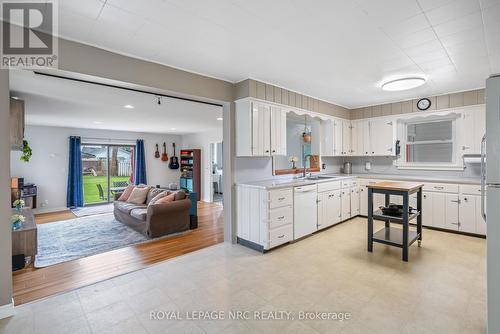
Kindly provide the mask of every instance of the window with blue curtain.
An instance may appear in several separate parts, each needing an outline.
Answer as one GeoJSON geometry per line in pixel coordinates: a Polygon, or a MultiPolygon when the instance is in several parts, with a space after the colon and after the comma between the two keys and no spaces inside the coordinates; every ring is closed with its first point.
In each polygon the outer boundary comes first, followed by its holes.
{"type": "Polygon", "coordinates": [[[69,162],[68,173],[67,196],[67,208],[81,207],[84,205],[83,194],[83,175],[82,170],[81,147],[81,138],[79,137],[71,136],[69,139],[69,162]]]}
{"type": "Polygon", "coordinates": [[[146,169],[145,155],[144,146],[144,140],[140,139],[139,138],[136,142],[135,155],[135,161],[134,180],[136,185],[141,184],[147,184],[146,169]]]}

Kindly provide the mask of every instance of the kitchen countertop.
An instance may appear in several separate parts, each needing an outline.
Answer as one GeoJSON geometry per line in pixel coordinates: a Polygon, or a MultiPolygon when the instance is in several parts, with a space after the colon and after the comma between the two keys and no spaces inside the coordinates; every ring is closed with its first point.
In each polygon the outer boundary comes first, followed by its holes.
{"type": "Polygon", "coordinates": [[[393,174],[352,174],[348,175],[344,174],[320,174],[322,175],[334,177],[335,178],[323,179],[274,179],[250,182],[241,182],[236,184],[239,185],[263,189],[276,189],[290,187],[301,186],[326,182],[332,182],[354,178],[372,179],[389,180],[409,181],[430,182],[445,183],[460,184],[471,184],[480,185],[480,178],[444,178],[421,176],[395,175],[393,174]]]}

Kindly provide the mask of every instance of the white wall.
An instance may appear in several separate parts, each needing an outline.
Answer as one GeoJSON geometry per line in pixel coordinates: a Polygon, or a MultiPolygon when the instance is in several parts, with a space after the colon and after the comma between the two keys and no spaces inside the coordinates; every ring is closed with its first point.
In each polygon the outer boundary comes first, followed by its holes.
{"type": "Polygon", "coordinates": [[[194,134],[186,135],[182,136],[182,144],[181,149],[201,149],[202,170],[201,173],[201,201],[210,202],[212,189],[211,182],[211,171],[210,166],[211,162],[210,151],[210,142],[223,142],[223,130],[222,123],[220,129],[194,134]]]}
{"type": "Polygon", "coordinates": [[[70,136],[74,135],[84,137],[114,139],[125,139],[129,140],[144,139],[147,177],[149,184],[154,185],[158,184],[165,186],[172,182],[179,183],[180,170],[172,170],[168,168],[168,162],[163,162],[159,159],[154,158],[155,146],[157,142],[160,146],[165,141],[170,148],[173,141],[181,143],[181,136],[102,130],[37,126],[26,126],[25,136],[33,150],[33,155],[30,162],[26,163],[19,160],[21,153],[17,151],[11,151],[11,176],[25,177],[25,182],[35,183],[38,187],[38,212],[62,210],[66,207],[66,196],[68,159],[69,151],[68,145],[70,136]]]}

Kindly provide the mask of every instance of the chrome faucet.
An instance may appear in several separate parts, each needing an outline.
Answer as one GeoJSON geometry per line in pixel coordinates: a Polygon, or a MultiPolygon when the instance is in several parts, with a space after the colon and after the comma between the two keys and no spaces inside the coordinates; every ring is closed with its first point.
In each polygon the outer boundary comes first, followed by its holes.
{"type": "Polygon", "coordinates": [[[307,159],[312,157],[312,155],[310,154],[306,154],[308,155],[303,156],[303,177],[305,178],[307,173],[306,172],[307,168],[306,167],[306,163],[307,159]]]}

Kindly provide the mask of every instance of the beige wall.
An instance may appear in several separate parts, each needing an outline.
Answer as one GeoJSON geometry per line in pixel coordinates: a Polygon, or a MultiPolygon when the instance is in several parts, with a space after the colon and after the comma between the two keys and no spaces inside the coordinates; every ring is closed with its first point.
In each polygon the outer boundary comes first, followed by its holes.
{"type": "Polygon", "coordinates": [[[239,99],[247,97],[252,97],[268,101],[282,104],[307,110],[348,119],[350,116],[349,109],[314,98],[285,89],[261,82],[252,79],[248,79],[235,84],[235,99],[239,99]]]}
{"type": "MultiPolygon", "coordinates": [[[[428,110],[437,110],[485,103],[484,89],[475,90],[455,93],[428,97],[431,101],[431,106],[428,110]]],[[[418,99],[413,99],[394,103],[365,107],[351,110],[350,119],[359,119],[372,117],[383,116],[415,112],[418,112],[417,103],[418,99]]]]}
{"type": "Polygon", "coordinates": [[[9,123],[9,74],[7,70],[0,70],[0,306],[10,304],[12,300],[12,283],[11,260],[11,238],[10,215],[10,146],[9,123]]]}

